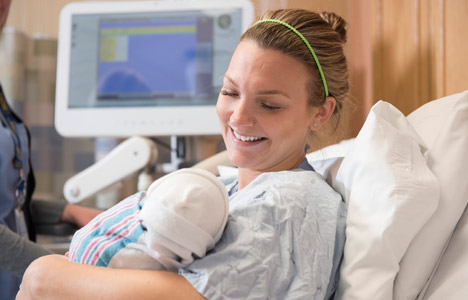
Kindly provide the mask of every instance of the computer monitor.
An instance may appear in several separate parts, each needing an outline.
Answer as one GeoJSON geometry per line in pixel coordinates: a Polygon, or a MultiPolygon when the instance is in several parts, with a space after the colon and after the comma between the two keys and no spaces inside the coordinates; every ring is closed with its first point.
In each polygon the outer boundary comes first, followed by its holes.
{"type": "Polygon", "coordinates": [[[222,79],[240,36],[253,20],[253,6],[248,0],[204,0],[194,1],[174,0],[170,1],[125,2],[86,2],[69,4],[61,11],[59,32],[55,120],[56,129],[61,135],[69,137],[126,137],[134,135],[155,136],[167,136],[212,135],[221,133],[215,110],[216,100],[222,84],[222,79]]]}

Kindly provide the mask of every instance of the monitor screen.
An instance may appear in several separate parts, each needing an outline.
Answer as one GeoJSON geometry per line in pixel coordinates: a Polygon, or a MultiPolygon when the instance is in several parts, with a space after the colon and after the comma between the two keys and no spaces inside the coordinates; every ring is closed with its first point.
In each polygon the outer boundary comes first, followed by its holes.
{"type": "Polygon", "coordinates": [[[125,137],[133,135],[159,136],[172,135],[208,135],[221,133],[215,111],[216,100],[222,84],[222,78],[241,34],[251,24],[253,11],[250,1],[221,1],[203,0],[197,1],[118,2],[110,3],[76,3],[66,6],[61,14],[60,24],[55,123],[58,132],[65,136],[125,137]]]}

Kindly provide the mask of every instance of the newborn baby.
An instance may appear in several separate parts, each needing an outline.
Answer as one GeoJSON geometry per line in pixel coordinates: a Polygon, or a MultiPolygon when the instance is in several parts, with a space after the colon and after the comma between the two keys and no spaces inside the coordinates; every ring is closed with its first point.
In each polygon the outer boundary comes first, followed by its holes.
{"type": "Polygon", "coordinates": [[[220,238],[224,230],[228,216],[228,196],[225,187],[219,179],[207,171],[196,169],[180,169],[157,180],[144,192],[138,193],[127,198],[99,215],[84,227],[76,232],[72,240],[68,257],[70,261],[112,268],[151,269],[174,271],[183,266],[190,264],[195,257],[203,257],[215,244],[220,238]]]}

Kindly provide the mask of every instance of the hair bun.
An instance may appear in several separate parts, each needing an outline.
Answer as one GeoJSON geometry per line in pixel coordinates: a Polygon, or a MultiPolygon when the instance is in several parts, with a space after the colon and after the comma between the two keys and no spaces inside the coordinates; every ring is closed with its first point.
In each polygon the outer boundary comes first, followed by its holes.
{"type": "Polygon", "coordinates": [[[331,25],[331,26],[338,34],[342,42],[345,43],[347,39],[347,22],[342,18],[334,13],[330,12],[321,12],[320,14],[321,18],[331,25]]]}

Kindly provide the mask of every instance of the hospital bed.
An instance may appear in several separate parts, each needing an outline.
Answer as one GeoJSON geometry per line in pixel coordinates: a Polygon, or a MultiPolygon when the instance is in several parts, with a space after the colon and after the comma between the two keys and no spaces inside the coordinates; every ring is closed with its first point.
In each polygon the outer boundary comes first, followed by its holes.
{"type": "MultiPolygon", "coordinates": [[[[468,199],[468,90],[427,103],[406,117],[388,102],[380,101],[374,105],[357,137],[308,154],[307,158],[318,172],[343,196],[348,205],[347,234],[337,299],[416,299],[435,300],[468,299],[468,214],[466,210],[468,199]]],[[[227,154],[223,152],[195,166],[217,172],[216,166],[230,166],[227,154]]]]}

